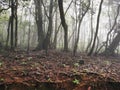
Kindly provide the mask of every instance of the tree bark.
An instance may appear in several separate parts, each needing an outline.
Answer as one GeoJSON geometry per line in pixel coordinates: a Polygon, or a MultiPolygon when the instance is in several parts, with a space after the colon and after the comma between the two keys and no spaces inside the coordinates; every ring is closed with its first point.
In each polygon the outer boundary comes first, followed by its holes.
{"type": "Polygon", "coordinates": [[[66,51],[67,53],[68,49],[68,27],[66,23],[64,13],[63,4],[63,0],[58,0],[59,11],[60,13],[61,23],[64,29],[64,51],[66,51]]]}
{"type": "Polygon", "coordinates": [[[92,54],[94,50],[95,45],[98,33],[99,27],[100,16],[101,14],[102,9],[102,5],[104,0],[101,0],[98,13],[97,20],[96,30],[94,38],[92,47],[89,53],[88,52],[88,56],[92,55],[92,54]]]}
{"type": "Polygon", "coordinates": [[[91,17],[90,15],[91,23],[91,32],[89,33],[91,33],[90,37],[91,37],[89,41],[87,42],[89,42],[86,49],[86,53],[87,53],[92,43],[93,37],[93,32],[94,34],[93,29],[93,0],[92,2],[91,9],[92,7],[91,11],[91,15],[90,13],[91,17]]]}
{"type": "Polygon", "coordinates": [[[55,34],[53,42],[53,48],[56,49],[57,45],[57,33],[58,21],[57,23],[58,19],[57,21],[58,15],[57,9],[58,7],[56,4],[56,10],[55,23],[55,33],[54,31],[55,34]]]}
{"type": "Polygon", "coordinates": [[[48,16],[49,21],[48,30],[46,35],[46,39],[45,37],[43,44],[43,47],[46,51],[46,53],[50,44],[51,34],[52,34],[53,26],[52,27],[53,23],[53,20],[52,22],[53,16],[52,18],[53,6],[53,0],[50,0],[50,4],[49,13],[49,18],[48,16]]]}
{"type": "MultiPolygon", "coordinates": [[[[120,9],[120,5],[118,5],[117,10],[117,16],[116,14],[115,20],[112,27],[108,33],[107,35],[106,46],[105,51],[102,53],[105,55],[114,55],[115,54],[115,50],[119,44],[120,40],[120,31],[119,33],[118,31],[116,36],[110,44],[109,46],[108,44],[109,36],[112,31],[115,27],[117,23],[117,20],[119,15],[120,9]]],[[[118,27],[118,29],[119,29],[119,28],[118,27]]]]}
{"type": "Polygon", "coordinates": [[[11,0],[11,25],[10,23],[11,27],[11,42],[10,40],[11,46],[11,50],[15,49],[14,48],[14,35],[13,37],[14,33],[14,2],[15,1],[11,0]]]}
{"type": "Polygon", "coordinates": [[[109,46],[104,52],[105,55],[114,55],[115,54],[115,50],[119,44],[120,40],[120,33],[118,33],[115,38],[114,38],[112,42],[109,46]]]}
{"type": "MultiPolygon", "coordinates": [[[[79,20],[78,30],[77,37],[75,40],[75,43],[73,51],[74,57],[76,52],[77,51],[79,39],[80,31],[81,24],[83,20],[84,17],[89,9],[90,5],[90,0],[89,3],[85,11],[82,11],[82,16],[80,11],[79,13],[79,16],[81,16],[79,20]]],[[[81,3],[81,2],[80,1],[80,3],[81,3]]],[[[82,6],[82,8],[83,8],[83,7],[82,6]]]]}
{"type": "Polygon", "coordinates": [[[36,48],[38,50],[42,50],[43,48],[43,43],[45,36],[43,29],[43,25],[42,14],[42,4],[41,0],[34,0],[35,4],[35,16],[36,14],[35,18],[37,26],[38,36],[38,44],[36,48]]]}
{"type": "Polygon", "coordinates": [[[17,12],[18,4],[18,0],[16,0],[15,7],[15,47],[17,47],[18,35],[18,19],[17,12]]]}
{"type": "Polygon", "coordinates": [[[10,26],[11,22],[11,17],[10,15],[9,19],[7,31],[7,37],[6,44],[6,48],[8,48],[8,46],[10,38],[10,28],[11,24],[10,26]]]}
{"type": "Polygon", "coordinates": [[[111,33],[114,29],[117,23],[117,20],[119,16],[120,9],[120,5],[118,5],[117,10],[117,15],[116,13],[115,19],[113,25],[107,35],[106,44],[105,49],[109,48],[108,47],[109,39],[111,33]]]}
{"type": "MultiPolygon", "coordinates": [[[[58,29],[56,29],[56,31],[55,31],[54,42],[53,42],[53,45],[54,45],[54,50],[56,48],[55,43],[57,45],[57,36],[59,31],[62,24],[61,23],[59,25],[57,25],[58,26],[58,29]]],[[[64,18],[67,12],[72,4],[73,0],[71,0],[70,4],[69,5],[66,10],[64,14],[64,18]]],[[[57,9],[57,6],[56,9],[57,9]]],[[[57,11],[57,10],[56,10],[57,11]]],[[[57,20],[57,19],[56,19],[57,20]]],[[[57,23],[56,23],[57,24],[57,23]]],[[[55,25],[56,26],[56,25],[55,25]]],[[[57,27],[56,28],[57,28],[57,27]]]]}

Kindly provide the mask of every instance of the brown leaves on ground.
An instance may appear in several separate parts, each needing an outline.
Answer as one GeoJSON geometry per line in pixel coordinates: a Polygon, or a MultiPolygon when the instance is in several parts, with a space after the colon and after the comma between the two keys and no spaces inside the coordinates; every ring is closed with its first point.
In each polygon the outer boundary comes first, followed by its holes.
{"type": "MultiPolygon", "coordinates": [[[[77,75],[81,75],[82,73],[82,80],[84,80],[86,82],[100,80],[101,78],[102,77],[98,77],[91,75],[93,74],[89,75],[85,74],[85,72],[91,73],[95,73],[100,75],[106,78],[107,81],[108,77],[112,78],[117,81],[120,82],[120,62],[119,58],[114,58],[96,57],[89,57],[84,54],[77,54],[77,56],[75,57],[71,54],[73,53],[69,53],[54,51],[49,51],[47,56],[46,56],[44,51],[33,51],[35,52],[31,52],[28,54],[24,52],[13,52],[5,54],[1,54],[0,57],[0,84],[5,83],[9,84],[15,82],[22,83],[29,86],[29,85],[33,85],[34,87],[34,82],[57,82],[64,82],[76,79],[81,80],[80,78],[72,78],[72,76],[77,75]],[[79,61],[79,60],[84,60],[84,64],[80,64],[79,61]],[[82,55],[82,59],[81,57],[82,55]]],[[[88,87],[88,90],[90,90],[91,87],[88,87]]]]}

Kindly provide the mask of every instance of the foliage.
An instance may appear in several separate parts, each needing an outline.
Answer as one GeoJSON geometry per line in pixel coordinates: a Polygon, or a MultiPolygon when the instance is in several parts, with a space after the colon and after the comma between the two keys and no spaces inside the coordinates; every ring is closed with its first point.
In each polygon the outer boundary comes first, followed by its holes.
{"type": "Polygon", "coordinates": [[[1,63],[0,61],[0,68],[3,64],[2,61],[1,63]]]}
{"type": "Polygon", "coordinates": [[[75,84],[79,84],[80,83],[78,79],[74,79],[73,82],[75,84]]]}
{"type": "Polygon", "coordinates": [[[74,63],[75,68],[76,67],[79,67],[79,63],[74,63]]]}

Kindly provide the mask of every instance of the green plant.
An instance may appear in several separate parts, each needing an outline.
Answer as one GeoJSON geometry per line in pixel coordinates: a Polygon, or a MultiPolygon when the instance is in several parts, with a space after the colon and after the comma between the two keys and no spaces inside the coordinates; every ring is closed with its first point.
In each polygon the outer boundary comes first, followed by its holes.
{"type": "Polygon", "coordinates": [[[75,84],[79,84],[80,83],[78,79],[74,79],[73,82],[75,84]]]}
{"type": "Polygon", "coordinates": [[[30,60],[34,59],[31,57],[26,58],[29,60],[30,60]]]}
{"type": "Polygon", "coordinates": [[[20,63],[23,65],[25,65],[28,64],[24,61],[20,63]]]}
{"type": "Polygon", "coordinates": [[[0,78],[0,81],[4,81],[4,78],[0,78]]]}
{"type": "Polygon", "coordinates": [[[48,78],[48,82],[52,82],[51,78],[48,78]]]}
{"type": "Polygon", "coordinates": [[[74,69],[71,70],[74,72],[74,74],[78,74],[79,73],[78,70],[74,68],[74,69]]]}
{"type": "Polygon", "coordinates": [[[79,67],[79,63],[74,63],[75,68],[76,67],[79,67]]]}
{"type": "Polygon", "coordinates": [[[4,65],[2,64],[4,63],[0,62],[0,66],[4,65]]]}
{"type": "Polygon", "coordinates": [[[62,64],[64,68],[65,66],[66,68],[66,64],[62,64]]]}

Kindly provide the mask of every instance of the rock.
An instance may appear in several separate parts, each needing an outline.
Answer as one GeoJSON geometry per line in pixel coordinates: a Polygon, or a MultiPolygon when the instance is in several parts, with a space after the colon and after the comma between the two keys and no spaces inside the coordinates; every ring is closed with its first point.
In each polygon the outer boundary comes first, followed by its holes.
{"type": "Polygon", "coordinates": [[[78,64],[79,63],[81,65],[85,64],[84,61],[85,60],[79,60],[78,64]]]}

